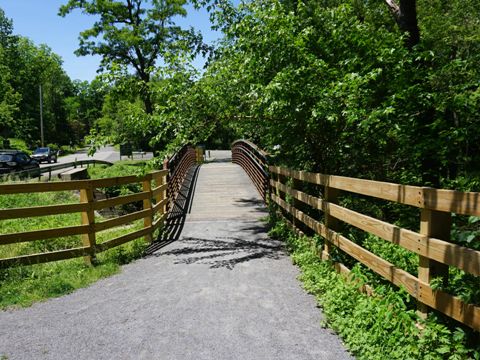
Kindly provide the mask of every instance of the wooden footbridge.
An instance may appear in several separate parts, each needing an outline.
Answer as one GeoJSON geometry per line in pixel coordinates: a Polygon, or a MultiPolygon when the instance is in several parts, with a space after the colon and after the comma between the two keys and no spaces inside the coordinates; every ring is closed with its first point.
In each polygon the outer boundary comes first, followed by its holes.
{"type": "MultiPolygon", "coordinates": [[[[0,220],[79,212],[82,223],[70,227],[6,234],[0,233],[0,246],[67,236],[81,236],[82,246],[37,254],[24,254],[0,260],[0,267],[20,266],[81,257],[90,265],[100,253],[142,237],[151,243],[147,251],[150,256],[129,266],[119,278],[123,286],[130,286],[137,291],[150,291],[151,281],[158,281],[161,293],[153,294],[167,303],[175,301],[167,293],[175,296],[185,314],[205,323],[197,329],[190,323],[180,330],[180,338],[195,336],[197,341],[216,347],[218,352],[190,353],[175,342],[161,344],[171,354],[163,358],[184,358],[228,358],[229,344],[203,339],[202,332],[218,338],[220,332],[232,343],[244,341],[257,353],[242,350],[245,358],[295,358],[287,348],[296,346],[292,342],[318,342],[317,334],[307,319],[285,321],[267,310],[282,308],[281,297],[289,298],[307,308],[312,305],[292,288],[296,275],[292,269],[277,269],[275,264],[285,257],[281,244],[268,239],[260,219],[267,215],[265,202],[270,203],[295,231],[310,234],[318,234],[325,239],[325,247],[316,249],[320,258],[331,261],[332,250],[342,251],[392,283],[403,288],[419,302],[419,310],[425,313],[431,308],[480,331],[480,307],[466,303],[456,296],[430,287],[432,278],[447,277],[449,267],[454,267],[474,276],[480,276],[480,251],[449,242],[452,214],[480,216],[480,193],[470,193],[403,185],[292,170],[271,164],[267,154],[248,141],[240,140],[233,144],[231,152],[213,152],[213,157],[205,163],[201,154],[192,147],[185,146],[165,163],[165,168],[140,177],[131,176],[107,179],[46,183],[33,183],[0,185],[0,195],[50,191],[77,191],[80,195],[80,203],[30,208],[0,209],[0,220]],[[359,195],[414,207],[420,209],[419,230],[405,229],[339,205],[343,193],[359,195]],[[418,275],[411,274],[365,249],[341,233],[341,223],[345,223],[416,253],[419,258],[418,275]],[[237,318],[243,325],[237,327],[224,321],[230,314],[243,315],[221,301],[219,296],[227,296],[252,321],[270,322],[266,331],[261,324],[257,330],[237,318]],[[96,189],[133,183],[140,184],[140,192],[107,199],[97,199],[96,189]],[[99,222],[96,211],[128,203],[142,204],[139,210],[99,222]],[[98,233],[143,219],[143,226],[119,237],[99,242],[98,233]],[[262,336],[283,352],[262,352],[260,345],[253,340],[256,336],[262,336]],[[233,270],[240,272],[230,279],[228,273],[201,273],[204,268],[233,270]],[[263,310],[257,313],[245,304],[258,302],[263,310]],[[288,287],[290,294],[277,293],[271,287],[288,287]],[[184,290],[171,287],[168,276],[172,276],[184,290]],[[315,340],[301,332],[304,327],[315,333],[315,340]],[[271,279],[265,280],[253,270],[264,271],[271,279]],[[273,333],[286,341],[274,340],[273,333]],[[277,274],[268,272],[267,268],[274,268],[277,274]],[[209,315],[193,311],[195,307],[209,315]],[[199,283],[196,288],[189,280],[199,283]],[[211,331],[203,327],[209,323],[211,331]],[[192,265],[200,267],[174,267],[192,265]],[[128,276],[138,276],[137,281],[128,276]],[[227,285],[232,280],[236,286],[227,285]]],[[[11,341],[12,323],[41,317],[32,309],[0,313],[0,355],[6,343],[27,358],[39,353],[22,353],[23,343],[11,341]]],[[[349,358],[338,341],[327,336],[330,350],[315,347],[301,358],[349,358]]],[[[174,324],[183,322],[175,310],[170,309],[171,316],[162,312],[163,325],[143,319],[157,336],[160,325],[173,332],[174,324]]],[[[106,298],[98,305],[109,314],[107,301],[119,302],[108,295],[107,282],[84,290],[92,297],[98,291],[106,298]]],[[[58,310],[55,301],[40,305],[42,313],[58,310]]],[[[349,270],[342,264],[332,262],[333,266],[348,277],[349,270]]],[[[53,334],[60,334],[61,328],[45,320],[53,334]]],[[[105,359],[114,348],[94,346],[96,352],[105,350],[105,359]]],[[[23,336],[28,327],[23,326],[16,335],[23,336]]],[[[67,323],[75,317],[67,310],[67,323]]],[[[142,297],[146,307],[155,305],[142,297]]],[[[119,337],[129,343],[126,334],[119,337]]],[[[94,358],[103,358],[92,353],[87,354],[94,358]]],[[[76,293],[69,296],[78,302],[76,293]]],[[[115,332],[106,325],[106,332],[115,332]]],[[[148,344],[157,352],[157,345],[148,344]]],[[[190,345],[197,350],[199,343],[190,345]]],[[[147,350],[145,358],[153,353],[147,350]]]]}

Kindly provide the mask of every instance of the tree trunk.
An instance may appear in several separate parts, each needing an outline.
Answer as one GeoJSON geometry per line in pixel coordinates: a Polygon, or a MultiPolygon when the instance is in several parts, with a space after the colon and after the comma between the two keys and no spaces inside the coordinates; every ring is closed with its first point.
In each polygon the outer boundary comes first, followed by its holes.
{"type": "Polygon", "coordinates": [[[418,27],[416,7],[416,0],[400,0],[400,12],[398,22],[400,29],[401,29],[409,34],[408,38],[406,40],[406,44],[409,49],[418,44],[420,40],[420,32],[418,27]]]}
{"type": "MultiPolygon", "coordinates": [[[[420,42],[420,32],[418,26],[416,6],[416,0],[400,0],[399,6],[396,0],[385,0],[397,23],[401,31],[405,32],[409,35],[405,40],[405,46],[410,50],[420,42]]],[[[423,184],[435,187],[439,187],[440,183],[440,176],[441,164],[435,152],[427,150],[422,155],[420,170],[423,184]]],[[[435,109],[431,108],[423,114],[420,120],[421,125],[420,127],[423,140],[428,139],[435,139],[438,135],[434,133],[429,129],[428,125],[432,123],[435,115],[435,109]]]]}
{"type": "Polygon", "coordinates": [[[149,88],[142,90],[143,94],[142,95],[146,113],[150,115],[153,113],[153,104],[151,99],[151,95],[148,89],[149,88]]]}
{"type": "Polygon", "coordinates": [[[393,0],[385,0],[392,13],[393,14],[398,25],[401,30],[408,33],[408,36],[405,43],[409,49],[418,44],[420,40],[420,32],[418,27],[416,5],[416,0],[400,0],[400,6],[393,0]]]}
{"type": "Polygon", "coordinates": [[[153,105],[151,97],[150,88],[149,90],[150,75],[146,72],[144,71],[140,73],[139,74],[142,81],[140,86],[141,86],[140,92],[141,94],[142,99],[144,103],[146,113],[150,115],[153,113],[153,105]]]}

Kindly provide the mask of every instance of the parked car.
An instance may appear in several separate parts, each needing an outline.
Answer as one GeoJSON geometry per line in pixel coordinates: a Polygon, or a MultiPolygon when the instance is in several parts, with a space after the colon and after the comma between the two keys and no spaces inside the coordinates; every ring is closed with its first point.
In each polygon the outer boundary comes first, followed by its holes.
{"type": "Polygon", "coordinates": [[[41,162],[45,161],[46,162],[51,163],[52,161],[56,163],[57,161],[57,152],[51,148],[49,147],[41,147],[36,149],[32,155],[32,158],[36,160],[41,163],[41,162]]]}
{"type": "MultiPolygon", "coordinates": [[[[39,169],[39,163],[34,159],[28,156],[25,152],[16,150],[0,150],[0,174],[14,173],[27,170],[32,170],[39,169]]],[[[37,175],[36,173],[31,175],[37,175]]]]}

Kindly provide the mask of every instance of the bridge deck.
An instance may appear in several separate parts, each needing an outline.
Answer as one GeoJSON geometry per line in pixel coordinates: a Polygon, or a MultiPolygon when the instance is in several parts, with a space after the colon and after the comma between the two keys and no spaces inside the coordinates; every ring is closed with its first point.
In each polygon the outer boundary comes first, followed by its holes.
{"type": "Polygon", "coordinates": [[[305,293],[296,279],[298,272],[285,252],[281,243],[268,238],[264,224],[259,220],[266,214],[256,190],[242,169],[228,161],[228,153],[216,152],[214,156],[227,160],[205,164],[199,170],[191,211],[187,216],[180,239],[158,250],[152,255],[125,266],[121,274],[106,279],[70,295],[35,305],[30,308],[0,313],[0,354],[5,354],[10,359],[134,359],[349,359],[350,355],[344,350],[340,341],[331,331],[320,327],[321,314],[313,298],[305,293]]]}

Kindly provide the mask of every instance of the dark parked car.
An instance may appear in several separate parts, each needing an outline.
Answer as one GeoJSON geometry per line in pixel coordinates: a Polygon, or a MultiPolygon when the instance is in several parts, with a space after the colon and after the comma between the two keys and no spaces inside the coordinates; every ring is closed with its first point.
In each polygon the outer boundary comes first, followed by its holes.
{"type": "Polygon", "coordinates": [[[44,161],[50,163],[53,161],[56,163],[57,161],[57,152],[49,147],[41,147],[36,149],[32,155],[32,158],[36,160],[40,163],[44,161]]]}
{"type": "Polygon", "coordinates": [[[0,150],[0,174],[4,174],[11,173],[28,170],[32,170],[39,169],[39,163],[35,160],[28,156],[25,152],[14,150],[0,150]]]}

